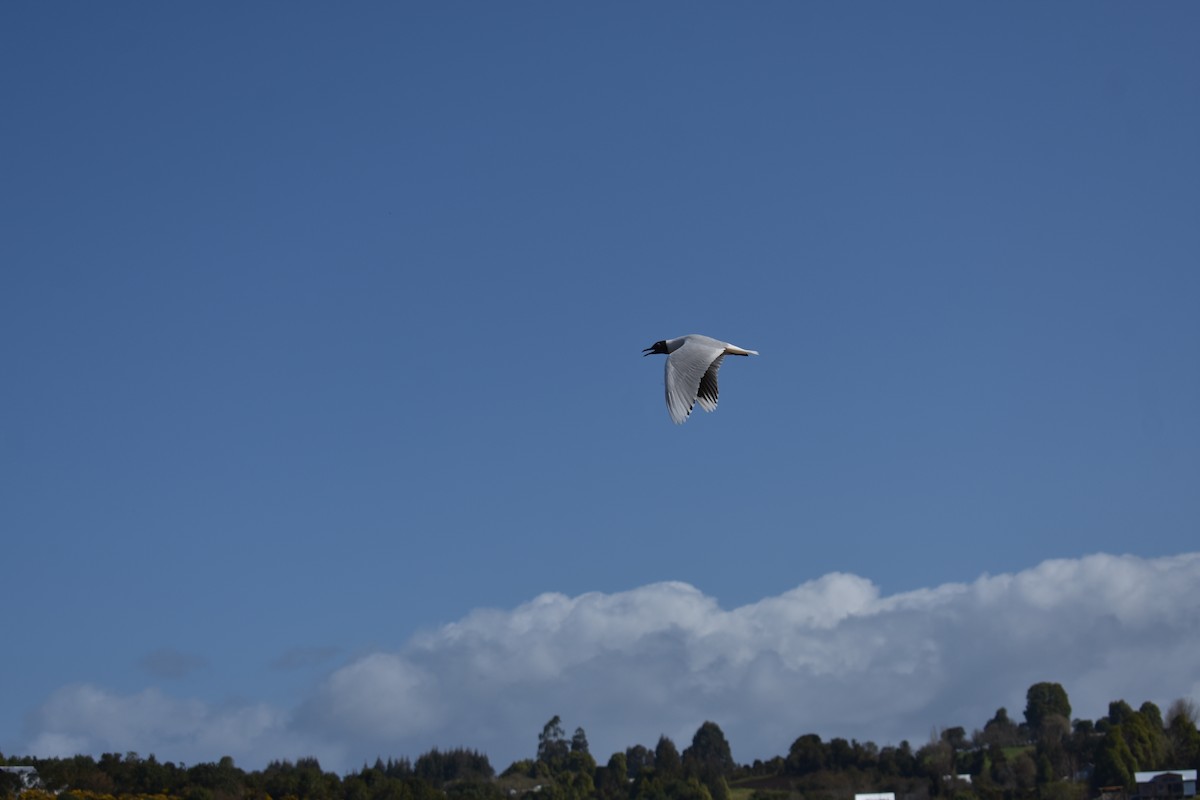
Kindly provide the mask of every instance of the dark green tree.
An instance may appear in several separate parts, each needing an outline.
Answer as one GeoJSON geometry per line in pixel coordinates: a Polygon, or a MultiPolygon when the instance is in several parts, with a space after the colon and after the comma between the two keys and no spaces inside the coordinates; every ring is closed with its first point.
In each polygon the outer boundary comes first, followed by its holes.
{"type": "Polygon", "coordinates": [[[802,735],[794,741],[789,750],[785,763],[789,774],[800,776],[819,771],[825,767],[826,759],[826,751],[819,735],[810,733],[802,735]]]}
{"type": "Polygon", "coordinates": [[[1011,747],[1017,745],[1021,740],[1019,728],[1009,717],[1006,708],[1000,707],[992,718],[986,723],[980,736],[980,743],[989,747],[996,748],[1011,747]]]}
{"type": "Polygon", "coordinates": [[[846,739],[839,737],[833,737],[825,747],[826,755],[826,768],[835,771],[841,771],[856,766],[857,758],[853,748],[846,739]]]}
{"type": "Polygon", "coordinates": [[[581,800],[595,796],[595,783],[596,763],[591,755],[582,751],[573,751],[568,754],[563,768],[556,777],[559,784],[565,791],[566,797],[581,800]]]}
{"type": "Polygon", "coordinates": [[[941,731],[940,736],[941,740],[947,743],[955,752],[967,749],[968,745],[965,730],[962,726],[954,726],[956,727],[946,728],[941,731]]]}
{"type": "Polygon", "coordinates": [[[1140,710],[1128,714],[1120,725],[1123,737],[1133,756],[1134,770],[1156,770],[1162,768],[1166,749],[1166,739],[1161,726],[1156,727],[1140,710]]]}
{"type": "Polygon", "coordinates": [[[1037,770],[1036,763],[1032,755],[1028,752],[1020,752],[1010,762],[1010,766],[1014,779],[1014,784],[1016,792],[1031,792],[1036,788],[1037,770]]]}
{"type": "MultiPolygon", "coordinates": [[[[216,763],[199,763],[188,769],[188,781],[192,786],[205,789],[222,798],[241,797],[246,776],[244,772],[235,765],[232,757],[224,756],[216,763]]],[[[130,769],[129,774],[134,775],[134,770],[130,769]]]]}
{"type": "Polygon", "coordinates": [[[1025,712],[1025,719],[1032,736],[1036,736],[1041,727],[1043,719],[1052,714],[1056,714],[1069,720],[1071,715],[1071,707],[1065,690],[1059,683],[1041,682],[1032,685],[1027,692],[1027,702],[1025,712]]]}
{"type": "Polygon", "coordinates": [[[878,768],[881,775],[888,777],[910,777],[913,773],[913,760],[911,749],[905,740],[902,747],[886,746],[880,749],[878,756],[878,768]]]}
{"type": "Polygon", "coordinates": [[[586,734],[582,727],[577,727],[572,737],[570,744],[570,752],[576,752],[589,753],[589,746],[586,734]]]}
{"type": "Polygon", "coordinates": [[[989,748],[990,776],[992,783],[1001,789],[1010,792],[1015,788],[1015,775],[1004,748],[998,747],[989,748]]]}
{"type": "Polygon", "coordinates": [[[1096,788],[1119,786],[1129,789],[1133,788],[1133,775],[1137,768],[1136,763],[1123,735],[1122,725],[1116,724],[1109,728],[1097,750],[1093,780],[1096,788]]]}
{"type": "Polygon", "coordinates": [[[1107,718],[1110,725],[1122,725],[1135,713],[1133,709],[1127,702],[1123,700],[1110,701],[1107,718]]]}
{"type": "Polygon", "coordinates": [[[932,738],[929,742],[918,750],[916,756],[920,770],[934,786],[938,788],[939,793],[947,793],[952,792],[955,772],[954,750],[947,742],[940,738],[932,738]]]}
{"type": "Polygon", "coordinates": [[[712,776],[728,776],[733,772],[735,766],[730,747],[720,727],[715,722],[705,721],[694,734],[691,746],[685,749],[682,755],[683,764],[688,773],[698,775],[703,779],[712,776]]]}
{"type": "Polygon", "coordinates": [[[461,748],[444,751],[434,749],[418,757],[412,769],[414,775],[440,788],[455,782],[488,782],[494,775],[494,771],[486,755],[480,752],[461,748]]]}
{"type": "Polygon", "coordinates": [[[538,738],[537,760],[548,765],[553,769],[559,767],[565,760],[570,751],[569,745],[566,740],[560,717],[556,715],[547,722],[538,738]]]}
{"type": "Polygon", "coordinates": [[[302,800],[335,800],[341,793],[340,781],[337,775],[323,772],[317,759],[312,757],[305,757],[297,760],[294,764],[288,761],[278,761],[270,763],[263,774],[261,782],[264,791],[274,797],[282,797],[292,795],[302,800]]]}
{"type": "Polygon", "coordinates": [[[477,781],[456,782],[446,787],[444,797],[448,800],[507,800],[507,796],[492,782],[477,781]]]}
{"type": "Polygon", "coordinates": [[[1152,727],[1161,730],[1166,728],[1163,719],[1161,711],[1155,703],[1145,700],[1138,710],[1152,727]]]}
{"type": "Polygon", "coordinates": [[[668,736],[661,735],[654,752],[654,768],[656,775],[667,777],[676,777],[682,775],[682,761],[676,745],[668,736]]]}
{"type": "Polygon", "coordinates": [[[1060,778],[1070,777],[1075,771],[1071,748],[1071,723],[1064,717],[1057,714],[1050,714],[1043,718],[1034,737],[1036,745],[1035,755],[1038,767],[1039,783],[1045,784],[1060,778]]]}
{"type": "Polygon", "coordinates": [[[627,777],[634,780],[645,770],[653,769],[654,763],[654,752],[639,743],[626,749],[625,754],[627,769],[627,777]]]}
{"type": "Polygon", "coordinates": [[[617,752],[612,755],[604,768],[597,770],[595,786],[598,797],[602,800],[622,800],[629,795],[628,767],[625,753],[617,752]]]}
{"type": "Polygon", "coordinates": [[[728,742],[719,726],[715,722],[705,721],[694,734],[692,743],[681,755],[686,776],[697,778],[706,789],[714,800],[728,800],[730,795],[726,777],[732,773],[736,766],[733,760],[728,742]]]}
{"type": "Polygon", "coordinates": [[[731,800],[731,793],[725,776],[717,775],[704,781],[703,784],[708,790],[712,800],[731,800]]]}

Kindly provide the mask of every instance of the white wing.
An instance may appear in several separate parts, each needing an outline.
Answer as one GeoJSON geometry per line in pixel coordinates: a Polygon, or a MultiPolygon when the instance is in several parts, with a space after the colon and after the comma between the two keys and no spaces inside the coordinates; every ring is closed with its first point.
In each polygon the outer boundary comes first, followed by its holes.
{"type": "Polygon", "coordinates": [[[717,391],[717,372],[724,354],[723,348],[716,342],[712,345],[690,339],[668,356],[665,371],[666,401],[671,418],[677,425],[685,422],[698,399],[705,410],[710,411],[716,409],[717,391]]]}
{"type": "Polygon", "coordinates": [[[697,395],[697,401],[706,412],[711,412],[716,410],[718,398],[718,389],[717,374],[725,354],[721,353],[711,364],[701,380],[697,395]]]}

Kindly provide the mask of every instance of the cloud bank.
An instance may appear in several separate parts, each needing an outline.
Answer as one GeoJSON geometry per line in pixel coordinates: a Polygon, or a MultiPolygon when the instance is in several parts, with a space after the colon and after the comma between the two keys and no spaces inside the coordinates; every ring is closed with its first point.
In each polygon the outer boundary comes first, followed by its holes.
{"type": "Polygon", "coordinates": [[[30,715],[28,753],[39,755],[136,751],[191,763],[232,755],[242,766],[259,767],[271,759],[316,755],[328,769],[349,770],[377,756],[415,756],[433,747],[465,746],[486,751],[497,769],[535,752],[537,734],[548,718],[559,713],[568,731],[584,726],[598,761],[636,742],[651,746],[663,732],[683,747],[704,719],[719,722],[740,762],[782,754],[804,732],[894,744],[906,738],[919,745],[936,726],[980,727],[1002,705],[1019,720],[1028,686],[1043,679],[1064,684],[1077,717],[1098,718],[1112,699],[1166,703],[1179,696],[1200,699],[1200,552],[1155,559],[1105,555],[1048,561],[1025,571],[885,596],[870,580],[835,572],[755,603],[728,610],[689,584],[668,581],[614,594],[544,594],[512,610],[477,610],[451,625],[414,637],[400,651],[366,654],[331,672],[297,707],[282,710],[260,703],[218,708],[197,700],[173,698],[153,689],[122,695],[91,685],[64,686],[30,715]]]}

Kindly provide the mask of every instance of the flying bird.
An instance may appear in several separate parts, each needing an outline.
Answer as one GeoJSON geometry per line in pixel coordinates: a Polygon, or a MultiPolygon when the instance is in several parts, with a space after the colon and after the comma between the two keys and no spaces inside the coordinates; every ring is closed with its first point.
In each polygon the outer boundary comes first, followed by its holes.
{"type": "Polygon", "coordinates": [[[710,412],[716,409],[718,397],[717,373],[725,355],[749,356],[758,355],[757,351],[748,350],[702,335],[692,334],[660,341],[643,350],[643,355],[666,354],[665,381],[666,402],[671,418],[676,425],[686,421],[697,401],[705,411],[710,412]]]}

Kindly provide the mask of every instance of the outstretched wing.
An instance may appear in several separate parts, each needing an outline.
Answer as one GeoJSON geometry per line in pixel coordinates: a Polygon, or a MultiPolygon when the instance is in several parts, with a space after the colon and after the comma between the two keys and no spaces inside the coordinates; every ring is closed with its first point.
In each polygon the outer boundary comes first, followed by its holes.
{"type": "Polygon", "coordinates": [[[707,410],[713,410],[716,405],[716,371],[724,354],[722,348],[699,343],[694,340],[690,340],[668,356],[665,371],[666,401],[671,418],[677,425],[685,422],[698,398],[702,393],[701,406],[707,410]],[[703,392],[702,384],[707,384],[703,392]]]}
{"type": "Polygon", "coordinates": [[[724,357],[724,352],[709,365],[700,382],[696,400],[707,413],[716,410],[718,398],[718,382],[717,377],[720,366],[724,357]]]}

